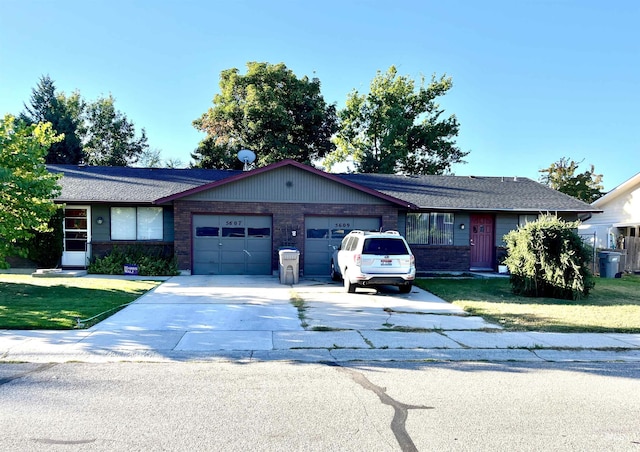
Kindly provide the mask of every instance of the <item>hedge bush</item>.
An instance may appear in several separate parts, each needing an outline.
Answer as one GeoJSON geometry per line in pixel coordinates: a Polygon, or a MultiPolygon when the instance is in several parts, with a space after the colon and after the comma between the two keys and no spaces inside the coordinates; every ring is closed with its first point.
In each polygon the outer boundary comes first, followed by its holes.
{"type": "Polygon", "coordinates": [[[101,258],[94,258],[87,268],[88,273],[97,274],[123,275],[125,265],[138,265],[138,274],[142,276],[174,276],[180,274],[175,256],[167,257],[162,255],[162,250],[154,251],[142,246],[135,246],[119,247],[115,246],[110,253],[101,258]]]}
{"type": "Polygon", "coordinates": [[[60,266],[63,249],[63,243],[64,235],[63,231],[64,209],[61,208],[56,211],[51,218],[48,223],[50,231],[46,232],[35,232],[33,236],[26,242],[27,254],[27,258],[36,263],[39,268],[54,268],[60,266]]]}
{"type": "Polygon", "coordinates": [[[592,249],[583,242],[577,232],[578,222],[567,222],[550,215],[546,215],[509,233],[504,237],[507,247],[507,256],[504,262],[507,266],[511,275],[510,279],[513,292],[520,295],[532,297],[546,297],[575,300],[587,297],[595,282],[588,265],[592,255],[592,249]]]}

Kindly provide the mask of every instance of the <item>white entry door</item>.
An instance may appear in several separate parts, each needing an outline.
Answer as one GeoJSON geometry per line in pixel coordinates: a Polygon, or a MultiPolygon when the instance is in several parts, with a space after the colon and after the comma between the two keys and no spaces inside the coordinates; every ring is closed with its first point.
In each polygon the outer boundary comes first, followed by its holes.
{"type": "Polygon", "coordinates": [[[64,245],[62,259],[62,267],[79,267],[86,268],[90,257],[90,251],[88,246],[90,234],[90,206],[66,206],[63,228],[64,234],[64,245]]]}

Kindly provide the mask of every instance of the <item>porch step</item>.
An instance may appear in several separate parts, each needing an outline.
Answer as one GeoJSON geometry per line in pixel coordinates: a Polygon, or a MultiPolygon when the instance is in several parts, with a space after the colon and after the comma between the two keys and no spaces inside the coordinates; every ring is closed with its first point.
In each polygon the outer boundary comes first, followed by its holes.
{"type": "Polygon", "coordinates": [[[33,277],[47,278],[64,277],[79,277],[88,275],[86,270],[73,270],[51,269],[38,269],[30,275],[33,277]]]}

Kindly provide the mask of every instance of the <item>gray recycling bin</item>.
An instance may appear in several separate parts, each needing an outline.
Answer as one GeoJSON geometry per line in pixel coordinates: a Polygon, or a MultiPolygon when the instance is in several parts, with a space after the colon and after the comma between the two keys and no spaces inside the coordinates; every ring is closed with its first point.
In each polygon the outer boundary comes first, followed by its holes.
{"type": "Polygon", "coordinates": [[[297,284],[299,280],[299,259],[300,251],[294,248],[279,249],[279,268],[280,284],[297,284]]]}
{"type": "Polygon", "coordinates": [[[619,265],[620,261],[621,253],[617,252],[612,252],[609,251],[605,252],[599,252],[599,270],[601,278],[615,278],[615,276],[619,271],[619,265]]]}

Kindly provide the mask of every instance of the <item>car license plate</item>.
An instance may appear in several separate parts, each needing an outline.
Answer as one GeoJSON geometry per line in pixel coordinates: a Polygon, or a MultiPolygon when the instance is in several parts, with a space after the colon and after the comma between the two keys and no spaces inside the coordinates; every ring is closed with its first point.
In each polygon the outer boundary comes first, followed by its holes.
{"type": "Polygon", "coordinates": [[[391,266],[392,264],[392,260],[390,259],[383,259],[379,262],[381,262],[381,266],[391,266]]]}

